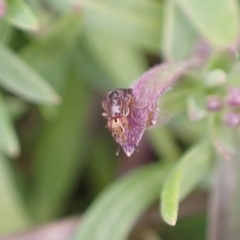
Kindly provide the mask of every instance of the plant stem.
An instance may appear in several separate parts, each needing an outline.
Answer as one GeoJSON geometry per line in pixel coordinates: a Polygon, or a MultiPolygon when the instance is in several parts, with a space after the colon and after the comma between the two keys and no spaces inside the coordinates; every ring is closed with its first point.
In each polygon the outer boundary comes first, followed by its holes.
{"type": "Polygon", "coordinates": [[[213,184],[210,195],[209,214],[209,221],[208,238],[206,239],[213,240],[238,240],[240,235],[240,181],[240,140],[240,134],[235,129],[233,135],[234,149],[235,151],[230,161],[225,160],[223,157],[218,155],[216,166],[213,178],[213,184]]]}

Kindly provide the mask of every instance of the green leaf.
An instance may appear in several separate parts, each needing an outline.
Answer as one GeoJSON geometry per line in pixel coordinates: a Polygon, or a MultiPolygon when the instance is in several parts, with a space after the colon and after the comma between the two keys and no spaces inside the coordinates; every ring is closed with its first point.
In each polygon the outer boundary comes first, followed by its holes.
{"type": "Polygon", "coordinates": [[[238,53],[236,52],[232,52],[228,49],[224,49],[220,51],[216,51],[212,53],[208,61],[208,69],[211,70],[220,69],[225,72],[228,73],[231,71],[234,64],[238,62],[238,53]]]}
{"type": "Polygon", "coordinates": [[[228,75],[227,82],[229,85],[230,86],[239,87],[239,83],[240,67],[240,62],[238,62],[233,65],[231,70],[229,74],[228,75]]]}
{"type": "Polygon", "coordinates": [[[192,121],[197,121],[201,120],[205,118],[207,114],[206,109],[206,99],[207,97],[205,93],[197,92],[199,93],[197,93],[193,95],[188,97],[187,102],[187,110],[188,116],[191,122],[192,121]]]}
{"type": "Polygon", "coordinates": [[[91,142],[91,148],[95,150],[88,153],[89,160],[87,163],[87,167],[88,171],[87,172],[88,188],[88,192],[90,192],[90,196],[95,196],[114,180],[116,176],[118,168],[117,169],[118,163],[118,156],[115,155],[116,147],[115,142],[113,142],[111,138],[107,138],[105,135],[109,133],[103,128],[99,134],[93,138],[91,142]]]}
{"type": "Polygon", "coordinates": [[[126,4],[126,1],[121,1],[115,0],[109,1],[87,0],[82,1],[82,7],[85,21],[87,28],[92,29],[97,29],[102,32],[105,32],[110,35],[122,39],[126,43],[130,43],[134,45],[146,48],[154,52],[158,50],[159,46],[161,23],[161,6],[159,1],[145,1],[147,0],[132,1],[131,0],[132,4],[126,4]]]}
{"type": "Polygon", "coordinates": [[[12,121],[5,102],[4,103],[4,99],[0,94],[0,148],[3,153],[9,155],[7,156],[13,157],[17,156],[19,153],[20,146],[14,129],[12,121]]]}
{"type": "Polygon", "coordinates": [[[137,49],[131,47],[115,37],[110,36],[103,33],[95,30],[96,31],[88,31],[88,37],[89,49],[91,49],[92,54],[97,62],[108,74],[114,83],[114,88],[126,86],[127,87],[131,85],[134,79],[138,78],[142,74],[146,68],[146,62],[142,53],[137,49]],[[109,52],[111,52],[111,57],[109,57],[109,52]]]}
{"type": "Polygon", "coordinates": [[[160,104],[161,108],[168,114],[172,114],[177,115],[186,111],[186,105],[187,99],[190,95],[194,95],[195,93],[199,91],[199,86],[194,83],[196,83],[196,79],[192,78],[188,79],[185,75],[184,80],[185,81],[181,81],[177,82],[174,88],[174,91],[169,91],[168,94],[162,96],[162,98],[160,104]],[[177,102],[179,104],[174,104],[177,102]]]}
{"type": "Polygon", "coordinates": [[[240,30],[239,21],[239,16],[240,16],[238,4],[236,0],[210,0],[206,1],[198,0],[177,0],[177,1],[188,18],[188,21],[191,22],[195,29],[205,38],[212,44],[217,47],[225,47],[230,45],[235,44],[239,37],[240,30]]]}
{"type": "Polygon", "coordinates": [[[202,141],[193,147],[182,157],[173,170],[167,178],[164,184],[161,194],[161,211],[164,221],[171,225],[175,225],[177,220],[178,208],[178,203],[192,191],[196,185],[200,183],[204,178],[208,172],[210,167],[211,153],[210,149],[210,145],[208,141],[202,141]]]}
{"type": "Polygon", "coordinates": [[[47,3],[49,5],[59,12],[60,13],[68,13],[69,11],[73,11],[75,9],[81,9],[81,3],[77,0],[48,0],[47,3]]]}
{"type": "Polygon", "coordinates": [[[79,13],[72,13],[63,16],[55,21],[54,23],[45,34],[33,41],[20,51],[20,55],[29,65],[44,77],[52,86],[56,89],[59,94],[63,94],[65,87],[67,78],[69,74],[69,69],[72,65],[72,54],[76,51],[75,47],[79,40],[78,36],[79,36],[82,30],[82,24],[81,17],[79,13]]]}
{"type": "Polygon", "coordinates": [[[7,47],[1,46],[0,49],[0,85],[9,91],[28,101],[35,103],[48,104],[55,104],[59,102],[59,98],[53,90],[45,81],[45,80],[32,69],[20,58],[7,47]]]}
{"type": "Polygon", "coordinates": [[[76,180],[79,176],[81,172],[85,157],[85,153],[86,146],[89,142],[88,115],[87,115],[90,99],[89,91],[80,79],[79,77],[73,76],[68,82],[62,104],[59,108],[58,116],[50,122],[46,123],[41,130],[36,146],[34,146],[33,173],[33,190],[31,194],[31,206],[33,213],[37,219],[41,221],[55,217],[64,211],[63,206],[66,202],[70,193],[73,189],[76,180]]]}
{"type": "Polygon", "coordinates": [[[10,37],[11,29],[9,22],[8,24],[7,21],[5,19],[1,19],[3,20],[0,20],[0,44],[4,44],[3,43],[8,41],[10,37]]]}
{"type": "Polygon", "coordinates": [[[166,161],[172,162],[179,158],[181,152],[177,142],[175,139],[175,137],[168,127],[166,125],[158,128],[155,128],[154,131],[149,131],[148,134],[150,137],[151,145],[158,154],[166,161]]]}
{"type": "Polygon", "coordinates": [[[168,60],[180,60],[185,58],[192,54],[198,38],[198,36],[196,32],[178,5],[175,0],[169,0],[164,2],[165,16],[163,19],[163,24],[162,43],[161,48],[165,58],[168,60]]]}
{"type": "Polygon", "coordinates": [[[220,87],[226,84],[227,77],[227,73],[223,70],[221,68],[217,68],[210,71],[205,74],[204,82],[205,86],[209,88],[220,87]]]}
{"type": "Polygon", "coordinates": [[[25,30],[35,31],[38,30],[38,21],[36,17],[30,8],[25,2],[26,1],[18,0],[8,0],[7,13],[7,19],[10,23],[19,28],[25,30]]]}
{"type": "Polygon", "coordinates": [[[174,132],[178,139],[179,139],[184,143],[187,145],[191,145],[192,143],[197,141],[201,135],[205,132],[205,121],[197,121],[193,122],[189,120],[189,118],[185,113],[181,113],[172,120],[170,124],[171,124],[171,126],[174,130],[174,132]]]}
{"type": "Polygon", "coordinates": [[[179,188],[181,177],[182,171],[181,166],[180,166],[172,172],[164,185],[161,196],[162,201],[161,204],[161,211],[164,221],[171,225],[175,225],[176,223],[178,211],[179,188]]]}
{"type": "Polygon", "coordinates": [[[17,189],[14,177],[12,174],[12,169],[10,168],[9,161],[0,155],[0,223],[1,221],[0,228],[0,234],[4,234],[11,233],[14,231],[20,231],[30,226],[31,222],[25,207],[17,189]]]}
{"type": "Polygon", "coordinates": [[[143,167],[114,183],[101,194],[86,213],[84,219],[80,224],[75,234],[71,240],[97,240],[101,239],[108,240],[122,240],[127,239],[127,236],[131,228],[138,218],[146,209],[158,196],[159,189],[161,188],[163,178],[169,169],[169,166],[165,166],[157,164],[143,167]]]}
{"type": "Polygon", "coordinates": [[[75,49],[74,58],[74,63],[76,66],[76,70],[81,77],[82,75],[87,82],[87,83],[92,85],[92,87],[100,90],[104,92],[106,91],[106,86],[113,89],[114,87],[114,83],[110,77],[109,74],[106,73],[106,69],[100,66],[100,64],[92,52],[92,48],[84,38],[81,38],[78,42],[77,46],[75,49]]]}

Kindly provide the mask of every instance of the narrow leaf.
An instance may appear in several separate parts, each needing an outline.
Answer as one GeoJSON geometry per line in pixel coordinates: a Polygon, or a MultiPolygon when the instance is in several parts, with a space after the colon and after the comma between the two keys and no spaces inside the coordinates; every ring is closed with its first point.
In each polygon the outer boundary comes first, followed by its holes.
{"type": "Polygon", "coordinates": [[[86,25],[90,28],[94,29],[98,29],[118,38],[122,39],[126,43],[131,43],[135,46],[139,46],[144,47],[152,51],[157,51],[159,44],[160,36],[159,32],[161,28],[161,14],[162,14],[160,2],[154,1],[132,1],[132,4],[126,4],[126,1],[109,1],[87,0],[82,1],[83,12],[84,16],[86,25]]]}
{"type": "Polygon", "coordinates": [[[163,26],[162,43],[161,48],[164,55],[167,60],[180,60],[185,58],[192,54],[197,41],[198,36],[196,32],[178,5],[175,0],[169,0],[164,3],[165,16],[163,19],[163,26]]]}
{"type": "Polygon", "coordinates": [[[12,92],[26,100],[31,102],[45,104],[55,104],[59,102],[59,98],[53,90],[45,81],[45,80],[32,69],[21,59],[14,53],[9,49],[7,47],[1,46],[0,51],[0,85],[9,91],[12,92]]]}
{"type": "Polygon", "coordinates": [[[13,157],[17,156],[19,153],[19,148],[20,148],[19,144],[13,125],[11,118],[9,114],[8,109],[4,101],[4,99],[0,94],[0,148],[3,153],[9,155],[7,156],[13,157]]]}
{"type": "Polygon", "coordinates": [[[190,149],[182,159],[179,164],[183,164],[182,170],[182,174],[179,197],[180,201],[184,199],[201,181],[205,178],[211,169],[212,165],[212,155],[211,144],[207,139],[203,139],[203,141],[197,144],[190,149]]]}
{"type": "Polygon", "coordinates": [[[49,5],[60,13],[68,13],[70,11],[74,10],[75,7],[77,9],[81,7],[81,3],[77,0],[48,0],[47,3],[49,5]]]}
{"type": "Polygon", "coordinates": [[[82,30],[82,23],[80,13],[73,13],[65,15],[55,21],[47,32],[40,37],[33,41],[20,51],[20,56],[47,81],[51,84],[58,93],[61,94],[65,91],[66,80],[69,74],[69,68],[72,67],[72,55],[76,50],[76,45],[79,39],[78,37],[82,30]]]}
{"type": "Polygon", "coordinates": [[[109,36],[109,34],[105,34],[101,31],[95,31],[97,30],[92,31],[88,30],[88,37],[89,49],[91,49],[92,54],[101,67],[107,72],[114,83],[115,87],[124,86],[130,86],[132,79],[136,79],[146,68],[146,62],[142,54],[139,50],[130,46],[125,44],[124,41],[120,40],[115,37],[109,36]],[[111,56],[109,59],[109,55],[105,52],[111,52],[111,56]]]}
{"type": "Polygon", "coordinates": [[[161,202],[161,211],[164,221],[170,225],[175,225],[177,220],[178,208],[179,194],[179,190],[182,171],[181,167],[177,168],[179,169],[174,169],[173,173],[171,174],[164,185],[161,196],[162,201],[161,202]]]}
{"type": "Polygon", "coordinates": [[[19,28],[25,30],[36,31],[38,28],[38,21],[36,17],[30,8],[25,1],[21,0],[10,0],[8,1],[7,12],[7,19],[10,23],[19,28]]]}
{"type": "Polygon", "coordinates": [[[215,47],[225,47],[230,45],[235,44],[239,37],[240,32],[239,23],[239,16],[240,16],[238,4],[236,0],[210,0],[206,1],[198,0],[177,0],[182,9],[196,30],[204,37],[212,43],[215,47]]]}
{"type": "Polygon", "coordinates": [[[35,150],[33,154],[34,155],[33,182],[34,185],[31,200],[31,206],[35,217],[39,220],[49,219],[58,215],[63,211],[63,206],[66,202],[69,195],[74,185],[75,181],[80,174],[85,157],[84,157],[86,146],[88,142],[89,132],[87,120],[89,116],[86,114],[89,108],[90,96],[87,88],[80,79],[80,77],[75,76],[69,79],[65,94],[63,97],[63,102],[59,108],[58,116],[53,120],[45,124],[41,130],[38,143],[34,148],[35,150]]]}
{"type": "Polygon", "coordinates": [[[98,194],[116,178],[116,174],[118,170],[118,156],[113,156],[116,146],[112,141],[112,140],[105,137],[105,129],[101,129],[103,130],[96,136],[92,137],[91,144],[92,148],[94,148],[94,151],[92,151],[88,154],[89,160],[87,164],[88,171],[88,175],[87,180],[88,178],[90,196],[95,196],[98,194]]]}
{"type": "Polygon", "coordinates": [[[209,142],[207,141],[202,141],[190,149],[181,159],[177,164],[170,175],[167,178],[162,190],[161,195],[161,211],[164,221],[171,225],[175,225],[177,219],[178,209],[178,203],[192,191],[195,186],[201,182],[208,172],[210,167],[211,154],[209,142]]]}
{"type": "Polygon", "coordinates": [[[11,233],[14,231],[19,231],[24,229],[30,226],[31,222],[25,207],[17,189],[14,177],[12,174],[12,171],[9,164],[9,161],[0,155],[0,223],[1,221],[0,228],[0,234],[4,234],[11,233]]]}
{"type": "Polygon", "coordinates": [[[80,225],[75,234],[71,240],[98,240],[102,239],[107,240],[122,240],[127,239],[127,236],[131,228],[140,215],[158,196],[159,188],[161,188],[163,178],[169,169],[169,166],[165,166],[156,164],[150,166],[144,167],[114,183],[101,194],[86,213],[84,221],[80,225]]]}
{"type": "Polygon", "coordinates": [[[240,63],[238,62],[233,65],[231,70],[228,76],[228,79],[227,79],[229,86],[239,87],[239,81],[240,67],[240,63]]]}
{"type": "Polygon", "coordinates": [[[151,143],[151,146],[155,148],[154,149],[159,155],[160,156],[167,161],[171,162],[174,161],[180,157],[181,150],[180,149],[176,140],[174,134],[166,125],[158,128],[156,128],[152,131],[148,131],[148,135],[149,135],[151,143]]]}
{"type": "Polygon", "coordinates": [[[1,44],[8,41],[10,36],[11,31],[11,27],[9,23],[7,23],[7,21],[2,19],[1,21],[0,19],[0,44],[1,44]]]}
{"type": "Polygon", "coordinates": [[[74,58],[75,58],[74,62],[77,67],[76,69],[79,74],[85,78],[88,82],[89,85],[90,83],[93,87],[98,89],[102,91],[102,92],[106,91],[106,87],[107,85],[110,89],[114,87],[114,82],[113,82],[111,77],[106,73],[106,69],[103,68],[100,64],[95,55],[91,54],[92,52],[92,47],[93,46],[89,45],[88,41],[82,38],[78,43],[75,49],[74,58]],[[91,70],[94,69],[94,71],[91,70]]]}

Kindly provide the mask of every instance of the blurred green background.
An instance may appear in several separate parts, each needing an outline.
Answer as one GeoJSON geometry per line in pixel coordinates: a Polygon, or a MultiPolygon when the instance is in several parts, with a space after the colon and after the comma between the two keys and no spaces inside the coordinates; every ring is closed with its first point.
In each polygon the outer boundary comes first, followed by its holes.
{"type": "MultiPolygon", "coordinates": [[[[86,214],[90,220],[84,225],[85,233],[76,234],[75,239],[93,240],[126,239],[136,219],[158,198],[165,174],[177,168],[178,159],[183,159],[189,166],[185,173],[185,182],[193,182],[182,190],[180,201],[201,182],[201,189],[208,189],[209,172],[212,168],[212,157],[206,146],[201,143],[190,151],[190,157],[185,152],[190,146],[198,141],[206,132],[207,121],[190,122],[188,115],[189,105],[198,112],[205,111],[204,104],[209,92],[222,92],[218,89],[209,89],[208,85],[217,82],[218,74],[236,76],[240,70],[235,68],[236,62],[224,52],[227,46],[237,47],[236,43],[239,37],[239,9],[237,0],[164,0],[27,0],[0,0],[0,235],[4,235],[19,232],[44,223],[85,212],[96,198],[95,204],[86,214]],[[127,88],[150,67],[164,61],[182,60],[192,55],[199,40],[208,42],[214,52],[201,70],[196,70],[185,77],[163,100],[163,106],[173,118],[168,124],[148,131],[144,136],[137,151],[130,159],[121,152],[120,156],[115,155],[117,147],[106,128],[106,121],[101,115],[102,111],[101,102],[104,95],[113,88],[127,88]],[[90,235],[100,227],[102,222],[111,223],[111,216],[105,220],[104,212],[97,212],[105,204],[119,213],[125,210],[117,222],[107,228],[102,227],[102,237],[95,237],[90,235]],[[131,204],[125,207],[124,203],[132,190],[131,204]],[[148,167],[143,167],[132,175],[131,170],[153,163],[148,167]],[[204,155],[195,163],[191,165],[192,160],[198,155],[204,155]],[[109,189],[98,198],[98,194],[109,185],[109,189]],[[111,228],[120,231],[118,236],[110,232],[111,228]],[[138,199],[142,199],[137,205],[134,211],[133,206],[138,199]],[[192,174],[195,169],[200,169],[197,174],[192,174]],[[133,210],[128,213],[128,207],[133,210]],[[104,196],[108,196],[108,203],[104,196]],[[145,197],[149,192],[149,198],[145,197]]],[[[176,228],[170,228],[165,225],[150,237],[132,237],[132,239],[160,239],[160,234],[165,239],[205,239],[206,212],[202,212],[181,220],[176,228]]],[[[169,181],[171,187],[176,186],[169,181]]],[[[178,177],[177,172],[172,175],[178,177]]]]}

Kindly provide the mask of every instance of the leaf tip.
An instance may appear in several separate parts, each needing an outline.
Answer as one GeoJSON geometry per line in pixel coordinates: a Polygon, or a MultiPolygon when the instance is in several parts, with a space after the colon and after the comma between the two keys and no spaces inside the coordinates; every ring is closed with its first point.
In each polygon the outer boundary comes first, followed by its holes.
{"type": "Polygon", "coordinates": [[[162,211],[162,217],[164,221],[165,222],[169,225],[171,226],[175,226],[177,221],[178,212],[176,210],[173,214],[173,212],[171,213],[162,207],[161,213],[162,211]]]}
{"type": "Polygon", "coordinates": [[[165,222],[171,226],[175,226],[177,221],[177,218],[173,218],[175,219],[171,219],[165,222]]]}
{"type": "Polygon", "coordinates": [[[53,99],[53,103],[56,104],[57,104],[57,105],[62,103],[62,100],[60,96],[56,95],[54,95],[53,99]]]}
{"type": "Polygon", "coordinates": [[[8,147],[5,151],[5,154],[11,158],[15,158],[19,156],[20,152],[20,146],[17,140],[15,140],[17,141],[13,143],[9,146],[8,147]]]}
{"type": "Polygon", "coordinates": [[[20,148],[15,148],[17,149],[11,149],[9,152],[9,156],[13,158],[15,158],[19,156],[20,152],[20,148]]]}

